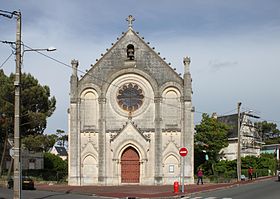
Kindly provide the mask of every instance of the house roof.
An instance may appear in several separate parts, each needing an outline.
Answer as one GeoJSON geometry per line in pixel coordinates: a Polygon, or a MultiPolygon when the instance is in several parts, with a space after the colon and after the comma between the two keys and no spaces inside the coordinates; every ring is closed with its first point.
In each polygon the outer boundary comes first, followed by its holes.
{"type": "Polygon", "coordinates": [[[56,151],[57,151],[59,156],[67,156],[68,154],[66,149],[64,148],[66,147],[63,147],[55,146],[56,151]]]}
{"type": "MultiPolygon", "coordinates": [[[[233,115],[229,115],[221,116],[217,118],[219,122],[225,123],[226,124],[230,126],[229,135],[228,133],[228,138],[234,138],[238,137],[237,126],[238,114],[231,114],[233,115]]],[[[242,121],[244,114],[245,113],[241,113],[241,121],[242,121]]]]}
{"type": "Polygon", "coordinates": [[[154,47],[149,46],[150,43],[144,41],[144,37],[140,37],[138,32],[135,32],[130,26],[127,31],[123,33],[122,37],[117,38],[117,43],[112,43],[111,47],[106,49],[106,52],[102,53],[100,59],[96,59],[96,63],[92,64],[91,67],[83,77],[79,81],[79,85],[86,83],[92,83],[101,87],[109,82],[107,81],[112,75],[121,70],[130,69],[134,71],[139,70],[144,72],[150,76],[155,78],[159,85],[163,85],[165,83],[169,81],[173,81],[183,85],[183,80],[181,76],[165,61],[165,58],[161,57],[159,52],[156,52],[154,47]],[[128,60],[126,50],[128,45],[134,45],[135,53],[135,60],[128,60]]]}

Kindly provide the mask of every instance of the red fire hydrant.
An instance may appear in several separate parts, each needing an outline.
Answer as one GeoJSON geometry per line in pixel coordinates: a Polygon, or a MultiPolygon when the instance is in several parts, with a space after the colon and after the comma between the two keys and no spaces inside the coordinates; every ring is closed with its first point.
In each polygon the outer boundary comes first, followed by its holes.
{"type": "Polygon", "coordinates": [[[174,184],[174,193],[178,193],[179,191],[179,185],[178,181],[175,181],[174,184]]]}

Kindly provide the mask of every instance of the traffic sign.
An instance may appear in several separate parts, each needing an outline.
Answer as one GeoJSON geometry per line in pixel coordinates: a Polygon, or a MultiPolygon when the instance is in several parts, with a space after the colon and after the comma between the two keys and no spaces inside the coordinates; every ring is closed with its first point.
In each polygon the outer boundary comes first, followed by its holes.
{"type": "Polygon", "coordinates": [[[184,147],[179,150],[179,154],[183,157],[184,157],[188,154],[188,150],[184,147]]]}

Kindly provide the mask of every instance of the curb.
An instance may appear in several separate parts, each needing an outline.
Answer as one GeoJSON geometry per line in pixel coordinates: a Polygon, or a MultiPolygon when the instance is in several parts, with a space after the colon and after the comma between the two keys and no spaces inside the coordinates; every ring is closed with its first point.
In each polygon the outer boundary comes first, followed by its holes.
{"type": "MultiPolygon", "coordinates": [[[[185,197],[194,195],[200,193],[210,192],[216,190],[228,189],[233,187],[256,183],[267,180],[275,178],[275,176],[270,176],[266,177],[262,177],[249,181],[250,180],[245,181],[229,183],[217,184],[208,184],[196,186],[187,187],[185,193],[173,193],[171,190],[167,191],[163,188],[162,193],[157,188],[156,192],[150,191],[145,193],[141,193],[134,191],[128,192],[126,187],[126,190],[122,190],[122,186],[120,186],[120,189],[115,191],[109,192],[105,192],[101,189],[95,191],[89,192],[82,192],[81,190],[74,187],[68,186],[62,187],[64,186],[50,186],[45,188],[43,187],[40,189],[39,185],[37,190],[43,190],[57,192],[65,192],[91,196],[101,196],[110,199],[116,198],[129,199],[147,199],[151,198],[156,199],[168,199],[172,198],[177,199],[185,197]]],[[[104,189],[111,189],[108,187],[104,187],[104,189]]],[[[138,188],[141,189],[141,187],[138,188]]]]}

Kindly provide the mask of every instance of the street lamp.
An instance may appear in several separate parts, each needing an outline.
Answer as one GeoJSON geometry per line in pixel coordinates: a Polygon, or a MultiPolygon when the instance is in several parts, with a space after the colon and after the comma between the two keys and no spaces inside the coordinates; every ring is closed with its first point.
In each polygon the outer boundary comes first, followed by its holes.
{"type": "MultiPolygon", "coordinates": [[[[30,49],[23,50],[21,55],[21,36],[18,36],[22,34],[17,34],[17,41],[16,44],[17,44],[16,51],[16,65],[15,84],[14,82],[15,88],[15,108],[14,135],[14,199],[21,199],[21,174],[22,170],[21,157],[21,145],[20,124],[20,117],[21,113],[20,109],[21,103],[21,71],[21,67],[23,60],[23,56],[25,52],[30,51],[36,51],[34,52],[43,51],[54,51],[57,49],[53,47],[48,48],[34,49],[30,48],[30,49]]],[[[18,31],[21,32],[21,30],[18,31]]]]}
{"type": "Polygon", "coordinates": [[[53,47],[45,48],[38,48],[34,49],[32,48],[24,50],[23,53],[27,51],[56,51],[57,49],[56,48],[52,46],[53,47]]]}
{"type": "MultiPolygon", "coordinates": [[[[32,49],[34,48],[25,49],[23,50],[21,58],[21,63],[23,63],[23,57],[25,52],[35,51],[36,52],[42,51],[46,51],[50,52],[58,50],[54,47],[52,46],[48,48],[40,48],[32,49]]],[[[23,45],[24,47],[24,44],[23,45]]]]}

